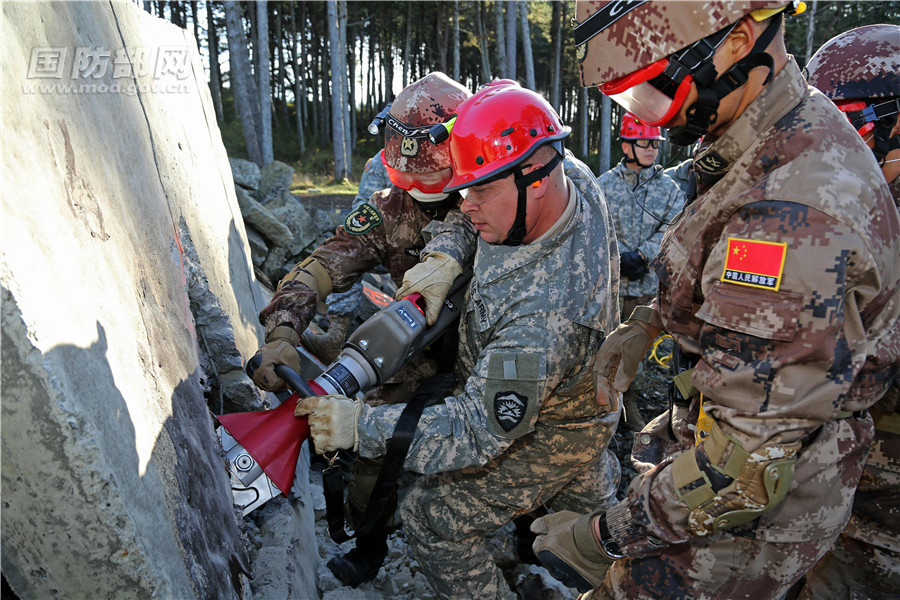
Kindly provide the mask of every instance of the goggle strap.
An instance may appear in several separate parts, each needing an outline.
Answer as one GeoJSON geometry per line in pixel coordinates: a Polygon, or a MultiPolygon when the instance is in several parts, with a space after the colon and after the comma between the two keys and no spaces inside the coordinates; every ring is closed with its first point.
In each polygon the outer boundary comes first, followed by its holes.
{"type": "Polygon", "coordinates": [[[900,98],[894,98],[885,102],[870,105],[859,111],[850,111],[846,113],[855,129],[859,129],[866,124],[879,120],[885,117],[900,113],[900,98]]]}

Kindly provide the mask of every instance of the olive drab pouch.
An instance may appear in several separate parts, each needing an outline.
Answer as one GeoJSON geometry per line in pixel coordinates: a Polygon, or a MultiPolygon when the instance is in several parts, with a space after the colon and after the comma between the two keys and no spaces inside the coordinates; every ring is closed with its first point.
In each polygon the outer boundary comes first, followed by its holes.
{"type": "Polygon", "coordinates": [[[751,453],[746,451],[737,440],[724,434],[715,422],[707,416],[707,434],[702,442],[681,454],[672,463],[675,492],[691,511],[688,521],[689,528],[695,536],[704,537],[718,531],[732,528],[752,521],[781,502],[790,488],[800,443],[764,446],[751,453]]]}
{"type": "Polygon", "coordinates": [[[541,353],[516,353],[492,352],[486,358],[488,367],[483,399],[487,420],[488,431],[497,436],[508,439],[515,439],[533,430],[541,400],[541,395],[546,377],[546,356],[541,353]]]}

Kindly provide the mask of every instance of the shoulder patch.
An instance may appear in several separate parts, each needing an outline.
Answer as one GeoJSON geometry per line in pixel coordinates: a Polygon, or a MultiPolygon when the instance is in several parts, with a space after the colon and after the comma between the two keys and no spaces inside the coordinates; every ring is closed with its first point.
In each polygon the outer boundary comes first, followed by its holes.
{"type": "Polygon", "coordinates": [[[728,237],[727,253],[721,281],[776,291],[780,286],[786,254],[786,243],[762,241],[728,237]]]}
{"type": "Polygon", "coordinates": [[[367,203],[363,203],[346,217],[344,224],[344,230],[348,233],[354,235],[361,235],[366,233],[382,223],[383,219],[381,214],[377,208],[367,203]]]}
{"type": "Polygon", "coordinates": [[[508,432],[521,423],[526,413],[529,400],[527,396],[511,391],[500,391],[495,394],[493,401],[494,416],[500,426],[504,431],[508,432]]]}

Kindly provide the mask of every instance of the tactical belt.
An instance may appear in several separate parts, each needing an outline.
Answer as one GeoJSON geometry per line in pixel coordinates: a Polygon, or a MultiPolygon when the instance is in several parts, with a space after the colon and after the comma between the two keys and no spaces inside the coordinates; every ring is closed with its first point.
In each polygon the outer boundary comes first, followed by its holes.
{"type": "Polygon", "coordinates": [[[338,544],[369,532],[377,521],[395,488],[419,420],[425,407],[437,400],[442,399],[444,394],[455,381],[455,373],[436,373],[423,383],[408,401],[395,426],[392,437],[388,440],[382,466],[366,506],[361,524],[352,535],[345,528],[343,475],[338,464],[330,464],[323,472],[323,486],[326,503],[326,516],[330,537],[338,544]]]}

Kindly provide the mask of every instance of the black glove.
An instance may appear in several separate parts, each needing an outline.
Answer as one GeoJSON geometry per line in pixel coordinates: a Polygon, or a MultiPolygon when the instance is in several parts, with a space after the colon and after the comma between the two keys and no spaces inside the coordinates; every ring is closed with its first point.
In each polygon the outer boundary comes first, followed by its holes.
{"type": "Polygon", "coordinates": [[[649,273],[647,263],[637,250],[626,252],[620,254],[620,275],[630,281],[637,281],[649,273]]]}

